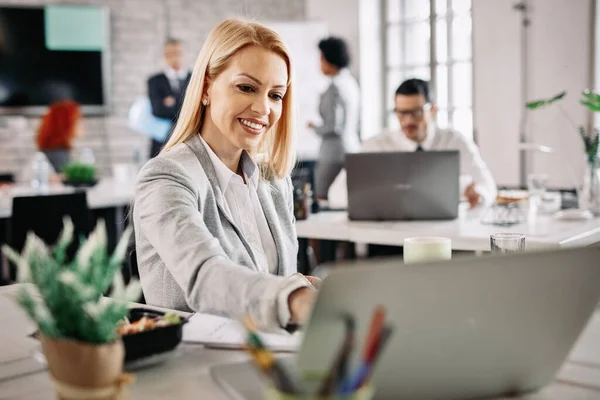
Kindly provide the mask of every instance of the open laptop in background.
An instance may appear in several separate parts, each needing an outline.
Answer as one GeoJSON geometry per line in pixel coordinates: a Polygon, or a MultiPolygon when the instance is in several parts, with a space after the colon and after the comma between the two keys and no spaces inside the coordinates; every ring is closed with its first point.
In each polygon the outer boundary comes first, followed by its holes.
{"type": "Polygon", "coordinates": [[[460,198],[459,187],[459,151],[424,151],[422,152],[396,152],[347,154],[345,164],[347,175],[348,203],[348,214],[350,220],[403,220],[452,219],[457,218],[460,198]]]}

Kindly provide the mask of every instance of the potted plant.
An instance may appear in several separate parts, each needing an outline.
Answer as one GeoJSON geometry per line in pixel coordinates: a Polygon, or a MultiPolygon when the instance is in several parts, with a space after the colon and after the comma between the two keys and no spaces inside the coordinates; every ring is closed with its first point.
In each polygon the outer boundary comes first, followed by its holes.
{"type": "Polygon", "coordinates": [[[87,163],[75,162],[71,162],[62,169],[62,172],[65,177],[64,183],[71,186],[82,187],[89,187],[93,186],[97,183],[96,176],[96,170],[95,166],[87,163]]]}
{"type": "Polygon", "coordinates": [[[126,230],[112,255],[107,255],[107,239],[104,221],[99,221],[95,229],[81,246],[73,260],[67,260],[67,249],[72,241],[74,228],[70,219],[65,217],[63,230],[56,244],[50,247],[30,232],[21,255],[5,245],[2,249],[5,255],[18,266],[18,282],[33,284],[23,286],[18,292],[17,301],[27,314],[38,326],[42,349],[47,361],[51,380],[60,399],[119,399],[128,376],[123,373],[124,348],[118,332],[118,326],[128,312],[128,302],[139,298],[141,290],[139,281],[133,281],[125,287],[120,270],[126,251],[131,229],[126,230]],[[111,300],[101,296],[112,286],[111,300]]]}
{"type": "MultiPolygon", "coordinates": [[[[584,146],[586,166],[586,171],[584,177],[583,187],[579,192],[579,206],[581,209],[588,210],[595,215],[600,215],[600,176],[598,172],[598,168],[599,132],[597,128],[593,128],[589,133],[583,126],[576,127],[564,112],[563,113],[571,124],[578,130],[584,146]]],[[[580,103],[588,108],[591,112],[600,112],[600,95],[585,89],[581,94],[580,103]]],[[[552,104],[565,97],[566,92],[562,92],[549,99],[533,101],[526,104],[526,107],[533,110],[552,104]]]]}

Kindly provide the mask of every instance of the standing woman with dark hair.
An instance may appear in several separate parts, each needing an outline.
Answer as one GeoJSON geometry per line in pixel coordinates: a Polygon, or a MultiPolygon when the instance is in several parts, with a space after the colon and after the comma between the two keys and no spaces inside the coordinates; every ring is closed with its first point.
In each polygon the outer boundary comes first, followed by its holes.
{"type": "Polygon", "coordinates": [[[331,83],[320,99],[319,111],[323,121],[321,125],[308,124],[322,139],[316,173],[316,195],[318,199],[326,199],[329,187],[343,167],[345,154],[359,151],[359,128],[360,94],[358,84],[347,68],[350,63],[350,55],[345,41],[340,38],[330,37],[320,41],[319,46],[321,53],[321,69],[323,74],[331,78],[331,83]]]}

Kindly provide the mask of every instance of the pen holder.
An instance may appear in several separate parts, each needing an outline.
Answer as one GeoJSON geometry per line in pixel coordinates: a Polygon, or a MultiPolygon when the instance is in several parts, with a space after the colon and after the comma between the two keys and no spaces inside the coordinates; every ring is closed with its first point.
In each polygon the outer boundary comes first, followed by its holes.
{"type": "Polygon", "coordinates": [[[265,392],[265,400],[370,400],[373,398],[375,391],[371,385],[367,385],[354,392],[346,395],[339,394],[335,394],[328,396],[318,396],[314,394],[297,395],[284,393],[272,387],[267,388],[265,392]]]}

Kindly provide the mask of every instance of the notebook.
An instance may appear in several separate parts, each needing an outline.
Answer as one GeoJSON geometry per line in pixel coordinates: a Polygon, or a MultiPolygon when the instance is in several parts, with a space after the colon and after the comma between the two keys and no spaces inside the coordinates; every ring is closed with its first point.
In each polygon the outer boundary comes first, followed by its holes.
{"type": "MultiPolygon", "coordinates": [[[[231,319],[219,316],[201,313],[196,313],[190,317],[189,322],[183,327],[183,342],[202,344],[208,347],[232,349],[241,349],[245,347],[246,339],[246,330],[241,322],[231,319]]],[[[302,338],[301,332],[291,334],[281,329],[281,333],[268,333],[260,332],[260,336],[265,344],[271,351],[278,352],[297,352],[300,346],[302,338]]]]}

